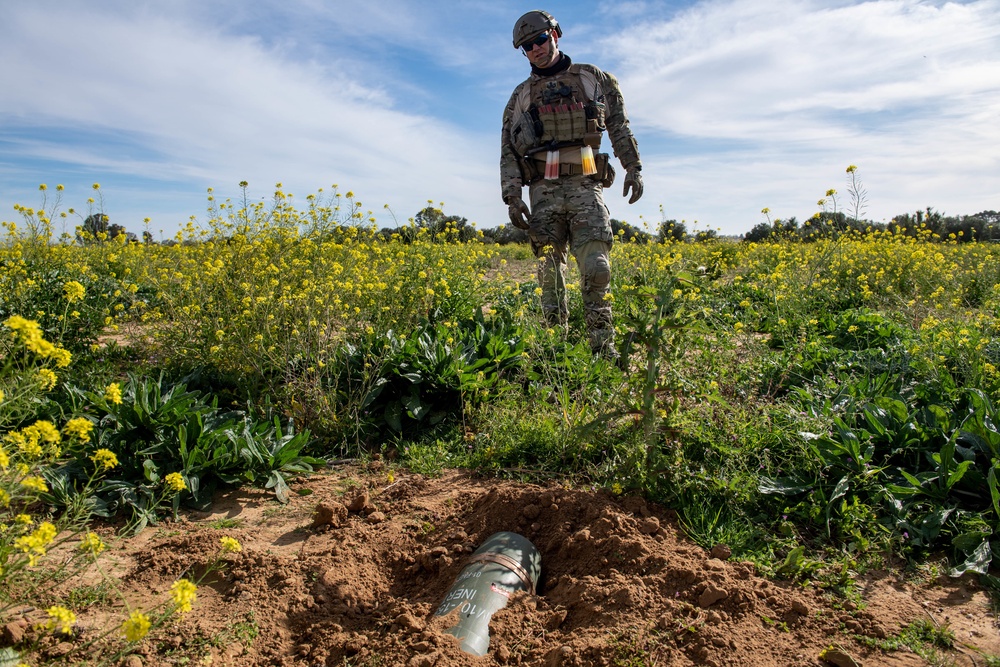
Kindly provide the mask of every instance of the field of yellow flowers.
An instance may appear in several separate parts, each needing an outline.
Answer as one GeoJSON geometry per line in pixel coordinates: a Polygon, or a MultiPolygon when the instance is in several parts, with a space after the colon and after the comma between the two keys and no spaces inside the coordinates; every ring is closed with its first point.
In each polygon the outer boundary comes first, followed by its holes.
{"type": "MultiPolygon", "coordinates": [[[[579,290],[570,279],[571,322],[567,332],[543,325],[531,252],[523,246],[499,246],[415,229],[407,237],[380,235],[351,193],[312,194],[301,209],[279,188],[270,204],[210,200],[207,221],[190,224],[168,243],[128,243],[125,236],[54,235],[58,201],[19,208],[0,250],[0,617],[29,599],[47,605],[53,630],[73,624],[73,611],[45,593],[52,581],[91,560],[103,547],[87,526],[101,517],[134,532],[185,505],[205,506],[220,484],[260,484],[287,498],[287,476],[307,473],[328,459],[382,456],[392,464],[427,473],[460,466],[522,479],[549,479],[643,495],[676,508],[690,537],[707,546],[720,542],[779,577],[819,577],[830,562],[877,563],[946,557],[954,573],[979,572],[987,583],[1000,525],[1000,369],[1000,246],[882,232],[755,244],[724,240],[614,245],[612,297],[623,367],[591,355],[584,336],[579,290]],[[46,554],[75,539],[74,557],[53,564],[46,554]]],[[[184,583],[157,611],[132,610],[119,629],[120,642],[138,641],[152,625],[185,610],[184,583]]]]}

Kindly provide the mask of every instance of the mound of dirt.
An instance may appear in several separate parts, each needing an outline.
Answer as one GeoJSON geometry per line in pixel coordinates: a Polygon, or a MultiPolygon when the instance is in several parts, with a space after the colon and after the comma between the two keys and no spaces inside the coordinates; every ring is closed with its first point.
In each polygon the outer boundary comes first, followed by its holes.
{"type": "MultiPolygon", "coordinates": [[[[211,664],[216,665],[405,665],[409,667],[636,665],[772,666],[850,664],[907,666],[927,664],[913,653],[870,648],[859,638],[885,639],[917,618],[950,624],[961,643],[1000,655],[1000,647],[986,597],[970,579],[945,579],[917,589],[887,575],[863,582],[865,604],[840,603],[809,587],[757,577],[752,564],[732,561],[724,544],[708,552],[683,537],[670,510],[636,499],[585,490],[480,479],[456,470],[434,478],[383,470],[377,464],[366,469],[340,468],[297,481],[292,502],[281,506],[262,492],[241,490],[221,494],[210,512],[188,514],[183,521],[151,528],[109,550],[107,567],[118,573],[128,599],[147,606],[180,576],[205,570],[226,535],[239,539],[244,549],[200,586],[193,613],[145,640],[129,665],[211,664]],[[541,554],[543,572],[536,596],[518,592],[491,620],[489,654],[477,658],[461,651],[455,638],[444,632],[455,619],[433,615],[477,546],[498,531],[513,531],[530,539],[541,554]]],[[[974,651],[955,652],[956,665],[976,665],[974,651]]]]}

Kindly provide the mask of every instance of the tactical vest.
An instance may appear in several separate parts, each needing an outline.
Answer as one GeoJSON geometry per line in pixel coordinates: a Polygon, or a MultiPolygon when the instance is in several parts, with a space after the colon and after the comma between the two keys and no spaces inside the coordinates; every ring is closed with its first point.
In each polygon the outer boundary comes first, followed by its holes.
{"type": "Polygon", "coordinates": [[[550,77],[537,78],[530,81],[530,107],[520,118],[515,119],[511,132],[511,138],[515,151],[519,157],[531,156],[538,152],[568,147],[589,145],[596,150],[600,148],[602,134],[605,129],[605,104],[587,98],[583,83],[580,65],[574,64],[561,73],[550,77]]]}

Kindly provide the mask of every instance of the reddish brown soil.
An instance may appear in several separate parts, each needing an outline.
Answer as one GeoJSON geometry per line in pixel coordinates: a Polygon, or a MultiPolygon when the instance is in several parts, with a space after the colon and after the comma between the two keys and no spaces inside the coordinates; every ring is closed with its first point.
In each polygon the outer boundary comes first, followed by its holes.
{"type": "MultiPolygon", "coordinates": [[[[951,626],[959,649],[942,655],[954,665],[985,666],[984,655],[1000,655],[996,621],[987,598],[971,579],[942,578],[916,586],[885,574],[858,582],[864,598],[858,606],[803,585],[760,578],[750,563],[716,558],[681,535],[671,511],[634,498],[622,498],[587,490],[479,479],[458,470],[431,478],[375,466],[338,468],[296,482],[292,502],[282,506],[262,491],[240,490],[221,494],[211,510],[145,530],[138,538],[117,541],[107,553],[105,570],[118,573],[127,600],[147,606],[164,597],[173,581],[210,563],[223,535],[238,538],[244,551],[228,556],[230,565],[201,584],[192,614],[151,634],[124,664],[131,666],[172,664],[437,667],[505,665],[637,665],[774,666],[839,664],[819,659],[822,651],[833,645],[862,665],[915,666],[929,664],[908,650],[885,652],[867,647],[857,637],[885,638],[920,618],[951,626]],[[452,619],[432,616],[477,545],[496,531],[514,531],[530,539],[542,554],[543,577],[537,597],[520,592],[492,619],[490,652],[482,658],[463,653],[446,630],[452,619]],[[316,519],[319,504],[326,513],[316,519]]],[[[116,610],[95,606],[80,615],[81,633],[116,610]]]]}

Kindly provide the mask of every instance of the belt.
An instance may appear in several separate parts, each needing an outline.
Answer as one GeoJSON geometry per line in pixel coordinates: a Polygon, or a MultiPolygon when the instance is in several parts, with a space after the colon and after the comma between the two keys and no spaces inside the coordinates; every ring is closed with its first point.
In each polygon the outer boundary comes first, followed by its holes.
{"type": "MultiPolygon", "coordinates": [[[[564,176],[579,175],[584,173],[582,164],[568,163],[559,163],[559,175],[564,176]]],[[[538,171],[544,175],[545,170],[545,160],[536,160],[539,166],[538,171]]]]}

